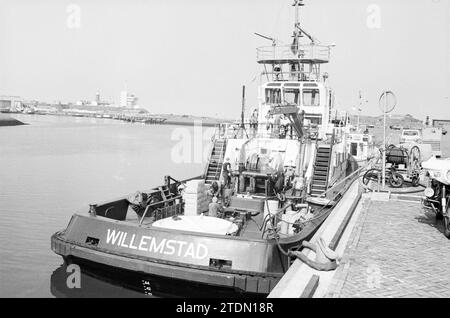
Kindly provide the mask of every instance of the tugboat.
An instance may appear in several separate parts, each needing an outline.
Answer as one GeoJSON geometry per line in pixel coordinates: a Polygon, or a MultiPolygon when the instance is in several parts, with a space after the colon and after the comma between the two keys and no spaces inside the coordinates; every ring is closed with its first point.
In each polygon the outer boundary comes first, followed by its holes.
{"type": "Polygon", "coordinates": [[[302,241],[310,239],[357,176],[354,172],[358,165],[348,151],[348,115],[337,112],[334,108],[334,92],[327,84],[328,74],[321,72],[321,66],[329,62],[331,46],[322,45],[313,37],[302,29],[299,18],[299,10],[305,4],[300,0],[294,2],[296,15],[292,44],[280,45],[274,41],[273,46],[257,48],[257,61],[264,69],[261,78],[259,106],[253,113],[249,124],[245,124],[244,115],[239,125],[219,125],[213,140],[210,154],[203,176],[181,181],[166,175],[163,185],[104,203],[92,204],[88,210],[73,215],[66,229],[55,233],[51,238],[51,249],[69,263],[88,264],[92,267],[106,267],[142,275],[185,282],[198,286],[210,286],[232,290],[239,293],[264,296],[270,293],[292,263],[287,251],[301,249],[302,241]],[[306,35],[309,41],[302,43],[306,35]]]}

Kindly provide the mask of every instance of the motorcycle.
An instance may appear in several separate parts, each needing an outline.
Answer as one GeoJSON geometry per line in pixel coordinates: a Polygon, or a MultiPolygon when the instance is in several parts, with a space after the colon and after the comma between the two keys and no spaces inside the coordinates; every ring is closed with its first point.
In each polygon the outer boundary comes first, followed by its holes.
{"type": "Polygon", "coordinates": [[[425,196],[422,200],[422,203],[425,208],[433,210],[436,214],[436,219],[440,220],[442,219],[444,223],[444,235],[450,239],[450,213],[449,209],[450,197],[450,159],[437,159],[434,157],[422,163],[422,166],[425,171],[428,178],[428,186],[424,191],[425,196]]]}

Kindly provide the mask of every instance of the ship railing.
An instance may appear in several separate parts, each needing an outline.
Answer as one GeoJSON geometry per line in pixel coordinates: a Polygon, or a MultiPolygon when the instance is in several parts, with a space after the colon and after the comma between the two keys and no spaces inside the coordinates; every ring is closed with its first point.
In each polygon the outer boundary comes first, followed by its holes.
{"type": "Polygon", "coordinates": [[[300,81],[307,82],[305,81],[314,82],[321,81],[322,79],[321,74],[315,71],[307,72],[309,71],[291,71],[287,72],[279,71],[280,72],[275,71],[271,71],[267,70],[262,73],[263,76],[269,76],[275,81],[300,81]]]}
{"type": "Polygon", "coordinates": [[[311,44],[305,45],[298,45],[295,47],[291,45],[275,46],[266,46],[257,48],[257,62],[263,64],[282,64],[291,62],[310,63],[317,64],[328,63],[330,59],[330,46],[311,44]]]}
{"type": "Polygon", "coordinates": [[[273,125],[264,123],[256,124],[244,123],[243,125],[240,123],[227,123],[223,124],[219,124],[216,128],[213,139],[231,139],[254,138],[279,139],[298,140],[298,136],[295,131],[291,124],[283,125],[273,125]]]}
{"type": "MultiPolygon", "coordinates": [[[[241,139],[246,138],[250,139],[254,138],[275,139],[299,140],[297,133],[291,124],[284,125],[284,134],[280,127],[283,125],[272,125],[264,123],[258,124],[256,126],[248,123],[244,123],[244,129],[242,129],[242,125],[238,123],[234,124],[228,124],[220,124],[216,126],[215,132],[211,139],[213,140],[220,139],[241,139]]],[[[305,127],[306,133],[303,137],[303,139],[316,140],[324,140],[319,135],[319,127],[315,125],[310,125],[305,127]]]]}
{"type": "Polygon", "coordinates": [[[344,110],[337,110],[337,109],[333,111],[332,110],[331,115],[334,120],[342,120],[344,122],[349,116],[348,112],[344,110]]]}
{"type": "Polygon", "coordinates": [[[328,134],[331,136],[332,135],[331,145],[332,144],[337,144],[342,142],[345,136],[345,131],[343,127],[333,127],[332,133],[328,134]]]}

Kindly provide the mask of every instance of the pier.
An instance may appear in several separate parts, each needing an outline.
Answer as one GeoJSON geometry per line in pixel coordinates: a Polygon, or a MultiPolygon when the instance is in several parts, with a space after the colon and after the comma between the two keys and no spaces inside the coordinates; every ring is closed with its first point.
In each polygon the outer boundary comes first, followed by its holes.
{"type": "MultiPolygon", "coordinates": [[[[339,253],[343,253],[348,236],[348,228],[350,228],[354,213],[358,208],[361,197],[361,188],[357,180],[351,186],[330,215],[325,221],[309,242],[316,243],[322,237],[330,248],[339,253]]],[[[268,298],[309,298],[314,295],[317,296],[320,290],[326,289],[331,281],[334,271],[326,272],[320,272],[313,269],[299,260],[296,260],[270,294],[268,298]]],[[[314,259],[315,253],[308,249],[304,249],[303,253],[311,259],[314,259]]]]}
{"type": "MultiPolygon", "coordinates": [[[[436,220],[434,213],[424,210],[420,202],[422,193],[402,194],[383,192],[362,193],[359,199],[357,194],[361,189],[361,184],[355,182],[333,213],[322,226],[310,242],[316,242],[321,236],[332,248],[334,236],[340,235],[340,240],[334,248],[342,257],[336,270],[328,272],[318,272],[297,259],[279,283],[272,291],[268,298],[314,298],[369,298],[450,297],[450,277],[444,274],[442,269],[450,266],[450,245],[448,240],[443,234],[442,220],[436,220]]],[[[314,252],[307,250],[303,251],[309,258],[314,259],[314,252]]]]}
{"type": "Polygon", "coordinates": [[[132,115],[118,114],[111,117],[110,118],[118,120],[125,121],[133,123],[140,123],[154,125],[159,125],[164,123],[167,119],[159,116],[145,115],[132,115]]]}
{"type": "Polygon", "coordinates": [[[443,235],[442,221],[437,221],[434,214],[424,210],[418,200],[420,196],[392,196],[383,198],[366,195],[362,203],[361,212],[355,225],[345,250],[341,265],[336,272],[332,282],[324,297],[395,297],[450,297],[449,289],[450,279],[442,269],[450,266],[450,247],[448,239],[443,235]]]}

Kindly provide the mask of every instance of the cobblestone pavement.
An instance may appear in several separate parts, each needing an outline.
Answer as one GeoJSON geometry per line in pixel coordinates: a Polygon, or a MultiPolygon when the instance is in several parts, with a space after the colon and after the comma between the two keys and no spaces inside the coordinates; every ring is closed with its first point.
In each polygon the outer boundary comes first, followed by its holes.
{"type": "Polygon", "coordinates": [[[450,297],[450,275],[447,271],[450,267],[450,241],[443,234],[442,221],[436,221],[434,213],[424,211],[419,202],[388,201],[390,202],[372,201],[368,198],[363,201],[363,209],[352,233],[340,265],[326,297],[450,297]]]}

